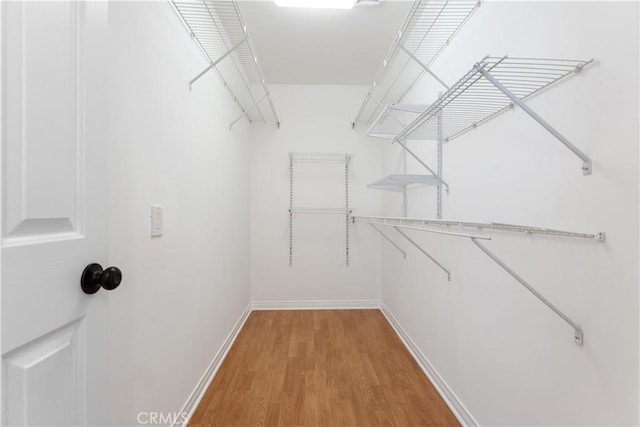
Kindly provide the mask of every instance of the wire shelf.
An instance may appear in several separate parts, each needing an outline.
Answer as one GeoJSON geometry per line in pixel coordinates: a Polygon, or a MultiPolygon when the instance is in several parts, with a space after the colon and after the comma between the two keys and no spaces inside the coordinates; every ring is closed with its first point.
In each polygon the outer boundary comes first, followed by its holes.
{"type": "Polygon", "coordinates": [[[367,185],[368,188],[386,191],[403,192],[407,186],[413,184],[432,185],[436,185],[440,182],[432,175],[416,174],[394,174],[392,175],[387,175],[372,183],[367,185]]]}
{"type": "Polygon", "coordinates": [[[226,88],[243,113],[236,121],[246,115],[250,122],[274,123],[280,124],[257,57],[236,0],[171,0],[195,42],[210,62],[211,66],[194,79],[192,83],[212,67],[223,81],[226,88]]]}
{"type": "Polygon", "coordinates": [[[392,217],[378,217],[356,216],[352,217],[354,222],[372,222],[377,223],[381,221],[388,225],[426,225],[465,228],[473,228],[479,230],[492,230],[530,234],[535,234],[550,235],[562,237],[566,237],[594,239],[602,242],[605,238],[605,232],[591,233],[582,233],[537,227],[498,223],[487,223],[447,220],[416,218],[392,217]]]}
{"type": "Polygon", "coordinates": [[[330,163],[348,163],[355,154],[347,153],[331,153],[309,152],[290,152],[289,154],[290,162],[307,162],[330,163]]]}
{"type": "Polygon", "coordinates": [[[443,134],[445,141],[450,141],[513,107],[513,101],[482,73],[485,72],[495,79],[520,100],[524,100],[534,95],[580,70],[593,61],[577,60],[497,57],[486,57],[480,61],[423,113],[396,135],[393,141],[402,141],[410,138],[419,139],[437,139],[437,117],[442,111],[443,125],[443,134]]]}
{"type": "Polygon", "coordinates": [[[349,214],[353,211],[351,209],[347,209],[343,207],[341,208],[333,208],[311,207],[293,207],[290,211],[290,213],[297,214],[349,214]]]}
{"type": "Polygon", "coordinates": [[[427,72],[424,67],[429,67],[437,58],[481,4],[479,0],[415,0],[403,24],[397,34],[363,102],[353,123],[370,123],[385,105],[399,102],[404,96],[421,78],[427,72]]]}

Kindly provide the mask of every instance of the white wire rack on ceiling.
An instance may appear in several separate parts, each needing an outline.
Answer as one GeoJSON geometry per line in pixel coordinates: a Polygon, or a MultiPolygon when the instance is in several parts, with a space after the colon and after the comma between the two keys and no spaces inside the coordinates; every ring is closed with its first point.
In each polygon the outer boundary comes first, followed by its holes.
{"type": "Polygon", "coordinates": [[[394,40],[383,63],[352,124],[361,123],[369,123],[384,109],[386,105],[399,102],[423,76],[425,73],[429,73],[445,87],[448,86],[437,76],[429,68],[480,5],[482,1],[474,0],[415,0],[406,18],[394,40]]]}
{"type": "Polygon", "coordinates": [[[256,54],[237,2],[233,0],[170,0],[195,42],[209,61],[209,65],[190,81],[190,87],[207,72],[214,70],[222,80],[225,87],[241,110],[241,114],[232,120],[230,127],[245,117],[251,122],[280,124],[256,54]]]}
{"type": "Polygon", "coordinates": [[[515,106],[519,107],[548,131],[558,140],[583,161],[582,170],[585,175],[591,174],[591,159],[573,144],[527,105],[523,101],[569,76],[579,72],[594,60],[575,60],[528,58],[491,57],[487,56],[474,65],[472,69],[406,127],[396,135],[393,141],[401,144],[408,139],[437,139],[438,132],[442,132],[445,141],[449,141],[459,136],[515,106]]]}

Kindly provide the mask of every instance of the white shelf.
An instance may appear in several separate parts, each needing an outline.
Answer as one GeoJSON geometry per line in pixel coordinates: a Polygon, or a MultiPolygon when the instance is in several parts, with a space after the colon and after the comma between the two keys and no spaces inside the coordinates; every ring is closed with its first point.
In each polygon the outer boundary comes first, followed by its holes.
{"type": "Polygon", "coordinates": [[[257,57],[236,0],[171,0],[174,6],[194,41],[211,64],[192,80],[191,85],[212,68],[223,81],[225,87],[243,113],[233,121],[231,125],[245,116],[251,122],[280,124],[257,57]]]}
{"type": "Polygon", "coordinates": [[[563,59],[492,57],[487,56],[483,58],[469,71],[427,109],[395,136],[393,141],[403,145],[403,141],[410,139],[439,139],[439,134],[444,136],[445,141],[449,141],[475,128],[485,122],[516,106],[529,115],[578,157],[582,160],[582,171],[585,176],[592,173],[591,159],[583,152],[528,106],[524,101],[573,74],[578,73],[594,60],[573,60],[563,59]]]}
{"type": "Polygon", "coordinates": [[[395,138],[397,134],[395,133],[368,133],[367,136],[380,139],[392,140],[395,139],[395,138]]]}
{"type": "Polygon", "coordinates": [[[331,153],[309,152],[290,152],[289,154],[290,162],[300,162],[323,163],[348,163],[354,155],[350,153],[331,153]]]}
{"type": "Polygon", "coordinates": [[[377,75],[358,112],[353,124],[360,123],[370,124],[386,105],[400,102],[406,93],[420,80],[427,70],[480,5],[479,0],[415,0],[402,26],[398,32],[379,70],[377,75]]]}
{"type": "Polygon", "coordinates": [[[406,187],[412,184],[432,185],[436,185],[440,182],[432,175],[416,174],[391,174],[393,175],[388,175],[366,186],[369,188],[386,191],[403,192],[406,187]]]}
{"type": "Polygon", "coordinates": [[[522,101],[567,77],[581,71],[583,67],[589,64],[593,60],[574,60],[530,58],[491,57],[487,56],[475,64],[470,71],[466,74],[426,110],[396,136],[395,140],[418,139],[437,139],[437,117],[441,112],[443,116],[443,134],[445,141],[452,140],[507,110],[513,106],[513,101],[498,87],[485,76],[487,75],[499,81],[505,88],[522,101]]]}
{"type": "Polygon", "coordinates": [[[350,214],[352,210],[343,208],[331,208],[309,207],[295,207],[291,209],[291,213],[296,214],[350,214]]]}
{"type": "Polygon", "coordinates": [[[589,233],[585,233],[529,226],[490,222],[477,222],[423,218],[392,217],[376,216],[352,216],[354,222],[370,222],[377,223],[381,222],[385,225],[394,226],[412,225],[419,226],[436,226],[448,228],[453,228],[459,230],[463,228],[472,228],[478,230],[493,230],[505,232],[523,233],[529,235],[539,234],[540,235],[549,235],[561,237],[582,238],[603,241],[605,240],[605,232],[589,233]]]}

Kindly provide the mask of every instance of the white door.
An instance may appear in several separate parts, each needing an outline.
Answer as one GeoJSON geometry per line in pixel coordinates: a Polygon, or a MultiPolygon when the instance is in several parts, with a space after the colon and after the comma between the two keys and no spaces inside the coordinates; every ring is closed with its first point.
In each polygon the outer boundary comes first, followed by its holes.
{"type": "Polygon", "coordinates": [[[95,262],[103,264],[107,261],[106,103],[107,2],[78,1],[0,2],[0,41],[2,168],[1,327],[2,378],[1,405],[2,425],[76,425],[108,423],[107,328],[107,290],[88,295],[81,290],[80,278],[86,264],[95,262]]]}

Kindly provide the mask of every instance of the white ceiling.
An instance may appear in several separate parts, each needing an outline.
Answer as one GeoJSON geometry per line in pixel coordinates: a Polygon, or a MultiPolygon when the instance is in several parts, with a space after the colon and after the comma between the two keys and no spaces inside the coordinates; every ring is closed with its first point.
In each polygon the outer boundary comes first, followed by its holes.
{"type": "Polygon", "coordinates": [[[326,9],[280,8],[271,1],[239,1],[240,7],[251,37],[267,83],[298,84],[368,85],[373,81],[384,58],[412,3],[408,1],[382,1],[376,6],[357,6],[350,10],[326,9]]]}

